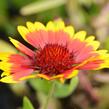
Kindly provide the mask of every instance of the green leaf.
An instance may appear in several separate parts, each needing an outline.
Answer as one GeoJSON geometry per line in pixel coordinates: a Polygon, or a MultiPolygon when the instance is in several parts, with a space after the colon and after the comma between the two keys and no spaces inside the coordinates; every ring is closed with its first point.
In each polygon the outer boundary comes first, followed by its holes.
{"type": "Polygon", "coordinates": [[[31,78],[30,83],[35,90],[45,92],[43,93],[48,94],[49,91],[51,87],[52,83],[51,82],[44,79],[38,79],[40,78],[36,79],[32,79],[31,78]]]}
{"type": "Polygon", "coordinates": [[[23,109],[34,109],[33,105],[32,104],[28,98],[26,97],[24,97],[23,100],[23,109]]]}
{"type": "Polygon", "coordinates": [[[61,83],[57,81],[56,90],[54,94],[55,97],[63,98],[69,96],[76,88],[78,84],[78,77],[75,77],[70,80],[70,84],[61,84],[61,83]]]}
{"type": "MultiPolygon", "coordinates": [[[[56,82],[56,87],[55,88],[54,95],[52,96],[59,98],[63,98],[70,95],[76,88],[78,84],[78,77],[75,77],[71,79],[69,84],[65,83],[66,84],[62,84],[60,81],[53,81],[55,82],[56,82]]],[[[42,79],[31,79],[30,82],[31,85],[35,90],[40,91],[46,94],[48,94],[50,89],[51,89],[52,84],[53,80],[52,82],[50,81],[49,81],[42,79]]]]}

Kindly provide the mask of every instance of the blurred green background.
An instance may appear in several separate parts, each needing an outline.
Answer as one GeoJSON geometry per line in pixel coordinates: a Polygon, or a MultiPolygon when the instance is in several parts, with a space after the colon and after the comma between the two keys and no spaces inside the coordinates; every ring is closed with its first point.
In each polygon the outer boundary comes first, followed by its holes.
{"type": "MultiPolygon", "coordinates": [[[[10,36],[21,41],[23,41],[23,40],[18,33],[16,27],[19,25],[25,25],[26,21],[39,21],[45,24],[50,20],[55,20],[53,19],[62,18],[65,22],[67,24],[71,24],[75,27],[75,31],[82,30],[86,30],[88,35],[95,35],[97,40],[101,41],[101,48],[104,48],[109,50],[109,0],[24,0],[26,1],[20,0],[0,0],[0,52],[7,51],[12,51],[16,52],[16,50],[9,41],[8,37],[10,36]]],[[[68,86],[70,87],[59,85],[60,90],[62,87],[63,92],[61,92],[66,94],[66,95],[60,97],[57,92],[58,99],[54,98],[51,100],[50,104],[49,109],[100,109],[109,109],[109,69],[104,69],[100,71],[93,71],[95,72],[90,71],[86,72],[85,71],[81,71],[79,75],[79,84],[77,88],[74,92],[71,92],[69,88],[73,85],[68,86]],[[69,91],[67,94],[64,90],[65,89],[67,90],[68,87],[69,91]]],[[[36,109],[40,109],[41,105],[43,105],[45,99],[46,99],[46,92],[45,94],[44,94],[40,91],[45,90],[43,91],[47,92],[48,88],[49,88],[49,84],[45,87],[43,86],[43,82],[40,81],[42,80],[29,80],[29,81],[17,84],[6,84],[0,83],[0,109],[21,109],[23,101],[22,100],[25,95],[29,98],[35,108],[36,109]]],[[[70,84],[68,80],[66,84],[70,84]]],[[[77,84],[75,81],[71,80],[77,84]]],[[[61,93],[60,91],[58,92],[61,93]]]]}

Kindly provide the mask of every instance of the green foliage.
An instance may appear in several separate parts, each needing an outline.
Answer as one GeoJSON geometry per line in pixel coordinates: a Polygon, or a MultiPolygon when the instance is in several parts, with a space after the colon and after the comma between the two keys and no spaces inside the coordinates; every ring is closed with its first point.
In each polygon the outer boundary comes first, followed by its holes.
{"type": "Polygon", "coordinates": [[[91,17],[92,16],[98,15],[98,14],[100,11],[100,6],[96,4],[93,3],[89,8],[88,13],[91,17]]]}
{"type": "MultiPolygon", "coordinates": [[[[16,7],[19,8],[35,1],[36,1],[36,0],[25,0],[25,1],[22,1],[22,0],[12,0],[12,2],[16,7]]],[[[37,0],[37,1],[39,1],[37,0]]]]}
{"type": "Polygon", "coordinates": [[[109,37],[107,37],[104,43],[104,47],[109,50],[109,37]]]}
{"type": "Polygon", "coordinates": [[[3,26],[4,22],[7,20],[8,12],[8,5],[7,0],[0,0],[0,26],[3,26]]]}
{"type": "MultiPolygon", "coordinates": [[[[63,84],[58,81],[52,81],[55,82],[56,82],[55,91],[53,92],[55,92],[53,96],[59,98],[63,98],[70,95],[76,88],[78,84],[78,77],[75,77],[71,79],[69,84],[65,84],[67,83],[63,84]]],[[[40,91],[46,94],[48,94],[50,89],[51,89],[52,83],[51,81],[49,81],[42,79],[32,79],[31,78],[30,83],[35,90],[40,91]]]]}
{"type": "Polygon", "coordinates": [[[40,21],[44,22],[45,23],[49,21],[50,20],[52,20],[57,17],[65,18],[67,15],[65,8],[65,6],[62,6],[52,9],[41,12],[37,13],[37,20],[40,21]]]}
{"type": "Polygon", "coordinates": [[[4,14],[4,16],[7,12],[5,11],[7,11],[7,7],[8,5],[7,0],[0,0],[0,14],[4,14]]]}
{"type": "Polygon", "coordinates": [[[78,80],[79,82],[78,77],[75,77],[71,79],[69,84],[63,84],[57,81],[56,85],[56,89],[54,95],[56,97],[63,98],[69,96],[76,88],[78,84],[78,80]]]}
{"type": "Polygon", "coordinates": [[[28,98],[26,97],[24,97],[23,100],[23,109],[34,109],[33,105],[32,104],[28,98]]]}

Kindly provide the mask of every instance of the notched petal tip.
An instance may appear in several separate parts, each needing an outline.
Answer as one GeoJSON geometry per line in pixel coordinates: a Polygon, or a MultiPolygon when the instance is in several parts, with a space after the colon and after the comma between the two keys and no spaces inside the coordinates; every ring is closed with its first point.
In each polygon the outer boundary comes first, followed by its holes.
{"type": "Polygon", "coordinates": [[[78,40],[84,41],[85,38],[87,33],[86,31],[81,31],[77,32],[74,36],[75,39],[80,39],[78,40]]]}
{"type": "Polygon", "coordinates": [[[55,27],[53,22],[51,21],[49,21],[46,25],[46,29],[49,31],[55,31],[55,27]]]}
{"type": "Polygon", "coordinates": [[[95,41],[92,43],[93,45],[94,50],[97,50],[99,48],[100,44],[100,42],[99,41],[95,41]]]}
{"type": "Polygon", "coordinates": [[[91,35],[93,36],[88,36],[85,41],[85,42],[89,43],[87,42],[92,42],[95,38],[95,36],[91,35]]]}
{"type": "Polygon", "coordinates": [[[46,30],[44,25],[40,22],[35,22],[34,25],[37,31],[40,30],[44,30],[45,31],[46,30]]]}
{"type": "Polygon", "coordinates": [[[32,32],[36,30],[35,25],[31,22],[27,21],[29,22],[26,22],[27,28],[28,28],[30,32],[32,32]]]}
{"type": "Polygon", "coordinates": [[[65,24],[63,20],[62,19],[58,19],[54,21],[55,29],[56,31],[63,30],[64,30],[65,26],[65,24]]]}
{"type": "Polygon", "coordinates": [[[73,26],[68,26],[66,27],[65,27],[64,31],[69,34],[71,38],[73,38],[75,30],[74,30],[73,26]]]}

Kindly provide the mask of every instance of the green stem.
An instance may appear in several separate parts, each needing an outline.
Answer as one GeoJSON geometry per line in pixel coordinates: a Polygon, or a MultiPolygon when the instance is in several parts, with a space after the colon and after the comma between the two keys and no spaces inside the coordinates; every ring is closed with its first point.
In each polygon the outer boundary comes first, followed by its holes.
{"type": "Polygon", "coordinates": [[[48,94],[47,100],[45,102],[43,109],[48,109],[49,102],[52,97],[53,94],[55,89],[55,82],[53,81],[51,88],[48,94]]]}

